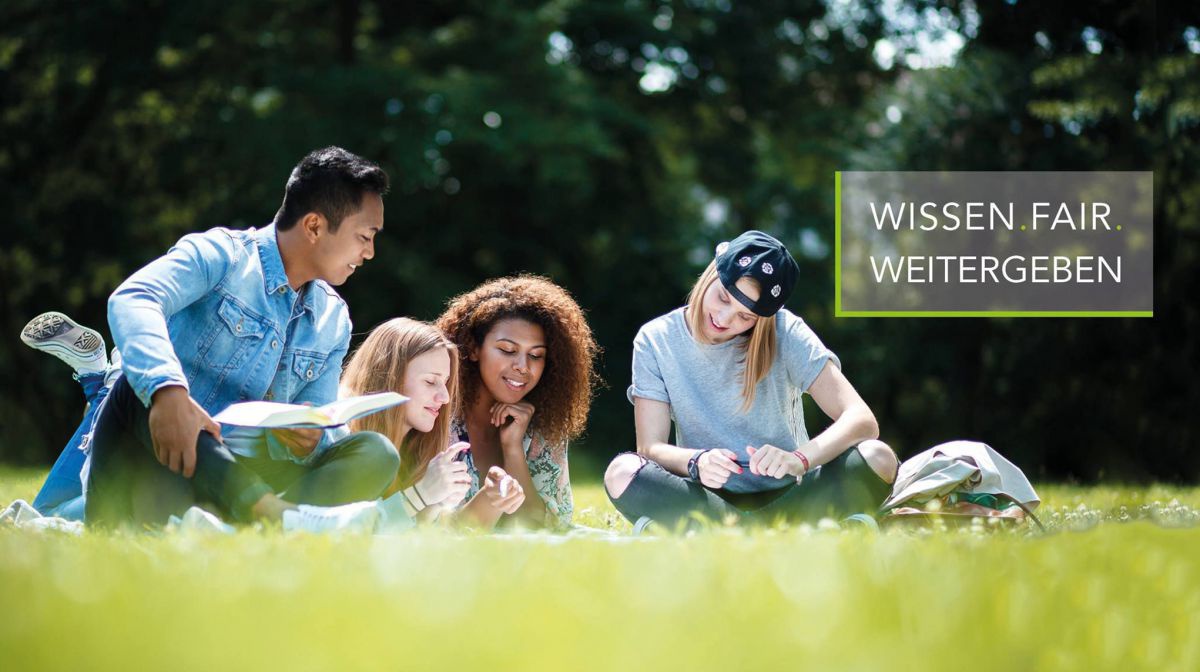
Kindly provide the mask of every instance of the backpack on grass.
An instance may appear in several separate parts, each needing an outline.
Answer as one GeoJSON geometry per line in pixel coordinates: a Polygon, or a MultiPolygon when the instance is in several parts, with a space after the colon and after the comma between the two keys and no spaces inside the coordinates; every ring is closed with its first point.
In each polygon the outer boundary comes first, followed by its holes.
{"type": "Polygon", "coordinates": [[[938,520],[953,524],[971,524],[975,518],[994,520],[999,524],[1018,524],[1031,519],[1039,528],[1044,529],[1032,510],[1040,504],[1038,496],[1022,471],[988,445],[980,442],[960,440],[939,444],[901,463],[891,496],[880,506],[879,519],[880,525],[911,524],[925,524],[938,520]]]}

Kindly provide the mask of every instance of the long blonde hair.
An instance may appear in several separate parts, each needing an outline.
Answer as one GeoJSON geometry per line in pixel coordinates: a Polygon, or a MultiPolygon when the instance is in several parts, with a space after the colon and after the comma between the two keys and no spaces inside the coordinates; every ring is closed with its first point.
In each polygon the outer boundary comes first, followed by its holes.
{"type": "MultiPolygon", "coordinates": [[[[767,317],[757,316],[756,322],[746,335],[741,337],[740,347],[743,353],[742,412],[747,412],[754,402],[757,384],[768,374],[777,354],[776,321],[775,316],[767,317]]],[[[692,335],[697,341],[701,341],[705,320],[702,307],[703,297],[712,283],[718,280],[715,259],[699,277],[689,293],[685,312],[686,320],[692,335]]],[[[757,280],[747,276],[749,280],[757,285],[757,280]]]]}
{"type": "Polygon", "coordinates": [[[375,431],[389,438],[397,448],[401,457],[400,468],[390,491],[407,487],[420,479],[433,456],[448,447],[451,418],[456,414],[459,359],[456,348],[437,327],[428,323],[402,317],[392,319],[374,328],[348,361],[340,383],[347,394],[356,395],[385,391],[402,392],[407,365],[418,356],[439,348],[448,351],[451,373],[446,384],[451,401],[439,413],[433,428],[428,433],[411,429],[406,436],[399,436],[405,411],[403,405],[363,417],[349,423],[351,431],[375,431]]]}

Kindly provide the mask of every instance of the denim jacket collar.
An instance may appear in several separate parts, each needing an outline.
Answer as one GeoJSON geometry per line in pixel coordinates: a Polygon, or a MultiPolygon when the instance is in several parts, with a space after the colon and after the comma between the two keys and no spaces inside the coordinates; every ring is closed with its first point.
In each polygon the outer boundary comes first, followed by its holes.
{"type": "MultiPolygon", "coordinates": [[[[273,294],[286,286],[290,290],[290,284],[285,272],[278,245],[276,228],[273,223],[254,231],[253,235],[258,251],[263,269],[265,288],[268,294],[273,294]]],[[[311,315],[316,315],[316,296],[310,286],[316,281],[309,281],[302,289],[303,309],[311,315]]]]}

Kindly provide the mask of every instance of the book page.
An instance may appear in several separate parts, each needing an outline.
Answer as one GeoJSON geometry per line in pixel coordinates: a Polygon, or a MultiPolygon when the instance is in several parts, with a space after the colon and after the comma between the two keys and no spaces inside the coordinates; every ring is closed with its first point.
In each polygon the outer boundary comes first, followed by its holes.
{"type": "Polygon", "coordinates": [[[219,423],[247,427],[267,428],[332,427],[342,425],[350,421],[406,402],[408,398],[393,392],[384,392],[339,400],[321,407],[261,401],[235,403],[213,417],[219,423]]]}

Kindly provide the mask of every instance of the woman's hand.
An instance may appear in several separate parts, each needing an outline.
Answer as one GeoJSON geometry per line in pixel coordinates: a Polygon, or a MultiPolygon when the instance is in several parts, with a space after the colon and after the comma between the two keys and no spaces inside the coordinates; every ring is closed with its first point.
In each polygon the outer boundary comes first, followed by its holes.
{"type": "Polygon", "coordinates": [[[702,452],[696,463],[701,483],[709,488],[718,489],[724,486],[732,474],[742,474],[742,469],[736,460],[736,455],[733,451],[722,449],[714,449],[702,452]]]}
{"type": "Polygon", "coordinates": [[[471,479],[465,462],[455,461],[456,457],[470,447],[468,443],[458,442],[437,454],[431,459],[422,478],[415,485],[419,494],[427,505],[441,504],[451,507],[458,506],[470,488],[471,479]]]}
{"type": "Polygon", "coordinates": [[[502,449],[509,450],[518,450],[523,454],[523,440],[535,411],[534,406],[527,402],[519,402],[514,404],[498,403],[494,404],[491,410],[492,416],[492,424],[500,428],[500,441],[502,449]]]}
{"type": "Polygon", "coordinates": [[[803,461],[793,452],[783,450],[765,443],[761,448],[757,449],[752,446],[747,446],[747,451],[750,457],[749,467],[752,474],[767,476],[779,479],[791,477],[801,478],[806,471],[803,461]]]}
{"type": "Polygon", "coordinates": [[[492,466],[479,493],[492,508],[507,514],[513,514],[519,509],[525,499],[524,491],[518,481],[498,466],[492,466]]]}

